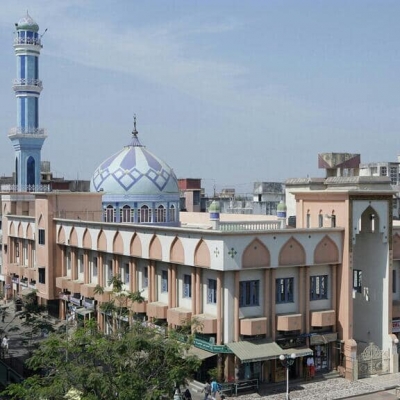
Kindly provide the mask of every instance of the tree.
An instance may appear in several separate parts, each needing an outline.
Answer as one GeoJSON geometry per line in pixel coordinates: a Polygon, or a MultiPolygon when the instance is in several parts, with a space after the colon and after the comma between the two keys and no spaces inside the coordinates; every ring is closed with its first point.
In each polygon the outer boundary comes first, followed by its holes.
{"type": "Polygon", "coordinates": [[[90,320],[82,327],[78,327],[72,335],[52,334],[44,340],[27,363],[29,368],[36,371],[35,375],[18,384],[9,385],[4,393],[12,399],[28,398],[32,400],[47,399],[63,399],[70,390],[80,394],[82,400],[120,399],[125,400],[137,399],[154,400],[164,396],[171,398],[176,384],[183,384],[197,369],[200,363],[197,357],[188,355],[187,351],[190,345],[190,341],[184,344],[177,341],[172,333],[166,337],[136,321],[122,336],[107,335],[99,331],[96,321],[90,320]]]}

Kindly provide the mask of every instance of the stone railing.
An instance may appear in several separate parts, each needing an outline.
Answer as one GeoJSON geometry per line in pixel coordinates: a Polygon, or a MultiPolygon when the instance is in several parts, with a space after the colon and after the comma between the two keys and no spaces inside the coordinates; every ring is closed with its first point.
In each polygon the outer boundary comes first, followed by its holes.
{"type": "Polygon", "coordinates": [[[285,220],[276,220],[272,221],[252,221],[230,222],[219,222],[219,229],[224,232],[250,231],[257,231],[276,230],[285,229],[286,225],[285,220]]]}
{"type": "Polygon", "coordinates": [[[23,44],[41,46],[41,42],[40,38],[20,38],[20,37],[14,39],[14,45],[23,44]]]}
{"type": "Polygon", "coordinates": [[[23,78],[21,79],[14,79],[13,81],[13,85],[16,86],[36,86],[40,88],[42,88],[42,81],[39,79],[31,79],[23,78]]]}
{"type": "Polygon", "coordinates": [[[32,128],[14,127],[16,128],[11,128],[8,135],[9,137],[14,136],[30,137],[34,136],[47,137],[46,132],[44,128],[32,128]]]}
{"type": "Polygon", "coordinates": [[[16,185],[2,184],[4,185],[0,185],[0,191],[3,192],[49,192],[52,190],[51,189],[50,185],[16,185]]]}

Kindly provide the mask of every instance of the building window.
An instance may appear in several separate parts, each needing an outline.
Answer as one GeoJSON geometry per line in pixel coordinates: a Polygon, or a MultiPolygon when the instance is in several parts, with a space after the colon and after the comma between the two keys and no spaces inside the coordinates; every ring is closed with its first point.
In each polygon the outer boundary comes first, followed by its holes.
{"type": "Polygon", "coordinates": [[[39,283],[43,284],[47,283],[45,281],[45,268],[38,268],[38,279],[39,283]]]}
{"type": "Polygon", "coordinates": [[[353,270],[353,290],[359,293],[361,293],[362,289],[362,271],[360,270],[353,270]]]}
{"type": "Polygon", "coordinates": [[[95,257],[93,259],[93,268],[92,273],[93,277],[97,277],[98,271],[98,259],[99,258],[95,257]]]}
{"type": "Polygon", "coordinates": [[[19,241],[15,241],[15,257],[18,259],[20,255],[20,250],[19,245],[20,247],[19,241]]]}
{"type": "Polygon", "coordinates": [[[146,223],[151,222],[151,209],[147,206],[145,205],[141,207],[138,216],[138,222],[141,223],[146,223]]]}
{"type": "Polygon", "coordinates": [[[286,303],[290,303],[294,302],[294,278],[280,278],[276,279],[276,302],[277,304],[286,303]]]}
{"type": "Polygon", "coordinates": [[[397,171],[397,167],[390,167],[390,172],[391,184],[393,185],[397,185],[397,177],[398,173],[397,171]]]}
{"type": "Polygon", "coordinates": [[[127,205],[126,205],[121,209],[120,210],[120,221],[123,222],[134,222],[134,209],[127,205]]]}
{"type": "Polygon", "coordinates": [[[43,229],[38,229],[38,244],[41,245],[45,245],[45,230],[43,229]]]}
{"type": "Polygon", "coordinates": [[[321,211],[320,212],[318,216],[318,222],[319,228],[322,228],[323,226],[323,215],[321,211]]]}
{"type": "Polygon", "coordinates": [[[331,216],[331,227],[334,228],[336,227],[336,216],[337,215],[333,214],[331,216]]]}
{"type": "Polygon", "coordinates": [[[392,292],[395,293],[396,293],[397,289],[397,275],[396,273],[397,271],[393,269],[392,274],[392,292]]]}
{"type": "Polygon", "coordinates": [[[186,298],[191,298],[192,294],[191,293],[192,289],[191,280],[191,275],[186,275],[185,273],[183,281],[183,297],[186,298]]]}
{"type": "Polygon", "coordinates": [[[310,228],[311,220],[311,216],[309,212],[307,212],[306,219],[306,228],[310,228]]]}
{"type": "Polygon", "coordinates": [[[112,205],[108,205],[104,211],[104,216],[105,222],[116,222],[116,218],[115,211],[114,207],[112,205]]]}
{"type": "Polygon", "coordinates": [[[147,288],[148,286],[148,267],[144,267],[142,277],[142,288],[147,288]]]}
{"type": "Polygon", "coordinates": [[[380,170],[380,176],[387,176],[387,167],[385,166],[383,167],[381,167],[380,170]]]}
{"type": "Polygon", "coordinates": [[[259,280],[254,280],[250,281],[241,281],[239,284],[239,307],[243,307],[258,306],[259,304],[259,280]]]}
{"type": "Polygon", "coordinates": [[[129,284],[130,280],[129,265],[128,263],[125,263],[123,267],[122,276],[123,281],[125,284],[129,284]]]}
{"type": "Polygon", "coordinates": [[[327,299],[328,297],[328,276],[326,275],[322,275],[320,276],[311,276],[310,279],[310,300],[318,300],[327,299]]]}
{"type": "Polygon", "coordinates": [[[161,273],[161,292],[168,292],[168,271],[164,270],[162,270],[161,273]]]}
{"type": "Polygon", "coordinates": [[[171,205],[169,209],[169,222],[175,222],[176,218],[175,220],[175,206],[173,205],[171,205]]]}
{"type": "Polygon", "coordinates": [[[156,213],[156,222],[165,222],[166,218],[166,211],[164,207],[164,206],[161,205],[157,208],[156,213]]]}
{"type": "Polygon", "coordinates": [[[214,279],[208,279],[207,298],[207,303],[210,304],[216,304],[217,302],[217,281],[214,279]]]}
{"type": "Polygon", "coordinates": [[[107,274],[106,281],[108,285],[110,285],[113,278],[113,264],[112,260],[109,260],[107,266],[107,274]]]}
{"type": "Polygon", "coordinates": [[[84,255],[80,255],[79,260],[79,272],[81,275],[84,271],[84,255]]]}

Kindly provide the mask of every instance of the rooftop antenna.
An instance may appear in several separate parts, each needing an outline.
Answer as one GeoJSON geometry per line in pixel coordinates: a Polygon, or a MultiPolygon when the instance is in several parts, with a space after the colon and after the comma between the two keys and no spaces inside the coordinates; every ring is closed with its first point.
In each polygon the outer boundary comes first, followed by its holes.
{"type": "Polygon", "coordinates": [[[40,38],[42,38],[47,31],[48,29],[47,27],[44,32],[42,32],[44,33],[40,35],[40,38]]]}

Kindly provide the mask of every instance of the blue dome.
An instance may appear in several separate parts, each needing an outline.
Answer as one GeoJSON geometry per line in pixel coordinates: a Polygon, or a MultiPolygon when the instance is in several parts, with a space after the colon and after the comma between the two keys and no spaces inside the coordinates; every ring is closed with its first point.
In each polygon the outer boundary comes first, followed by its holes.
{"type": "Polygon", "coordinates": [[[173,194],[179,196],[179,191],[177,179],[171,167],[157,157],[141,145],[137,136],[136,129],[133,133],[132,143],[104,161],[95,171],[91,181],[91,192],[98,192],[102,191],[106,194],[147,195],[173,194]]]}

